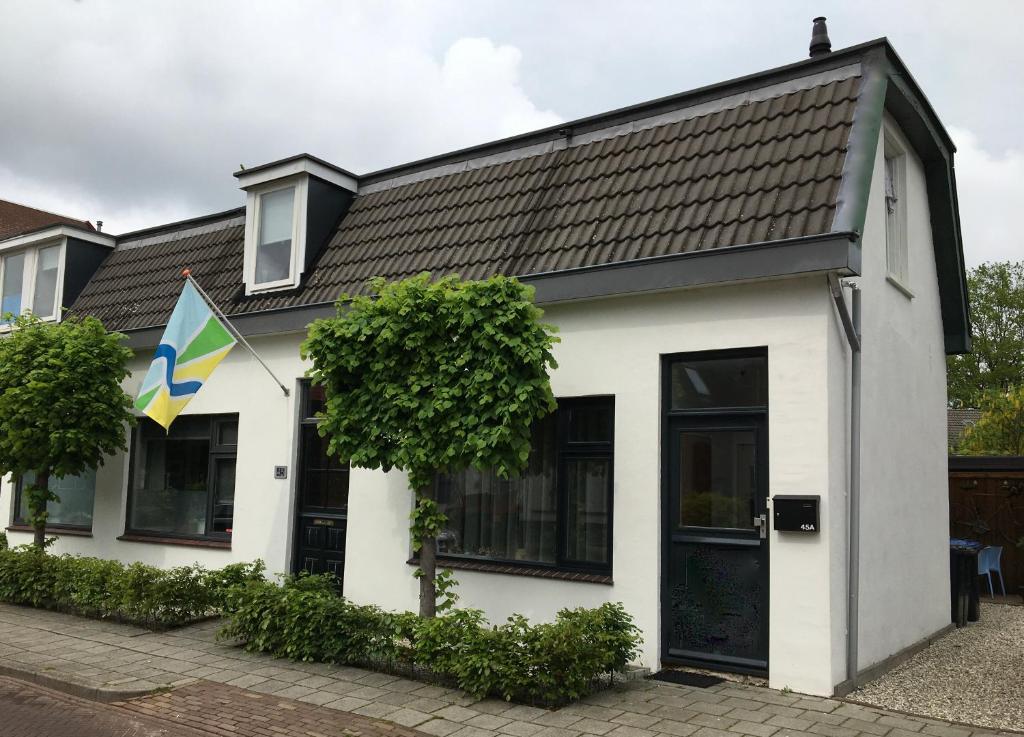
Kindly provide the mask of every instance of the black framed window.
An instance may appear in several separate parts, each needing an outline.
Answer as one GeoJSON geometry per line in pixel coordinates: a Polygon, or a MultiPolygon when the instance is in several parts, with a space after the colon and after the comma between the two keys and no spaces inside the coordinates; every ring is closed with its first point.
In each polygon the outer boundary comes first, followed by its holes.
{"type": "Polygon", "coordinates": [[[536,422],[533,429],[532,449],[525,472],[509,480],[500,479],[495,473],[468,470],[458,474],[439,476],[436,482],[437,500],[449,523],[438,539],[438,555],[562,569],[607,572],[611,571],[614,397],[592,397],[560,400],[556,412],[536,422]]]}
{"type": "Polygon", "coordinates": [[[302,477],[300,489],[301,497],[301,510],[305,512],[331,514],[346,514],[349,494],[349,465],[339,461],[337,457],[327,454],[329,439],[320,436],[317,428],[320,420],[316,415],[324,410],[326,403],[324,389],[305,380],[303,384],[302,416],[300,420],[300,465],[302,477]]]}
{"type": "MultiPolygon", "coordinates": [[[[69,476],[59,479],[51,476],[48,487],[59,497],[59,501],[50,501],[47,505],[47,528],[84,530],[91,531],[92,525],[96,478],[96,471],[91,469],[75,476],[69,476]]],[[[34,482],[35,474],[28,473],[18,481],[15,487],[15,525],[29,525],[28,496],[23,493],[24,488],[34,482]]]]}
{"type": "Polygon", "coordinates": [[[126,530],[131,533],[199,539],[229,539],[232,533],[238,432],[238,414],[224,415],[187,415],[177,417],[168,432],[148,418],[142,418],[133,435],[126,530]]]}

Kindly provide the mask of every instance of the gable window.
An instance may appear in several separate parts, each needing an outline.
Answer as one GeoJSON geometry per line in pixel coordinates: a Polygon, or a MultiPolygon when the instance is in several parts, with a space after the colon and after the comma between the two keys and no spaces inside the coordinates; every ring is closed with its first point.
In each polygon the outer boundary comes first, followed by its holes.
{"type": "Polygon", "coordinates": [[[292,263],[295,186],[264,193],[259,196],[259,220],[254,283],[258,285],[275,284],[290,280],[292,263]]]}
{"type": "Polygon", "coordinates": [[[909,290],[909,259],[907,239],[906,210],[906,155],[902,148],[887,136],[884,146],[884,194],[886,225],[886,240],[887,274],[889,280],[904,291],[909,290]]]}
{"type": "Polygon", "coordinates": [[[238,429],[238,414],[228,415],[179,415],[168,432],[148,418],[142,418],[134,432],[130,471],[127,532],[134,534],[202,539],[229,540],[232,533],[238,429]]]}
{"type": "MultiPolygon", "coordinates": [[[[92,525],[96,475],[96,470],[88,470],[79,475],[60,478],[50,476],[49,489],[60,498],[47,503],[48,518],[46,524],[46,528],[91,530],[92,525]]],[[[17,484],[15,490],[15,525],[29,525],[28,495],[24,493],[25,488],[34,482],[36,475],[30,472],[24,475],[17,484]]]]}
{"type": "Polygon", "coordinates": [[[438,555],[577,571],[611,572],[614,398],[610,397],[559,400],[558,411],[534,423],[532,449],[526,469],[518,476],[504,481],[494,473],[471,470],[439,477],[436,482],[437,502],[449,520],[438,540],[438,555]]]}
{"type": "MultiPolygon", "coordinates": [[[[61,259],[63,248],[61,243],[23,250],[3,256],[0,260],[0,314],[10,313],[16,316],[28,308],[39,317],[46,319],[56,318],[58,311],[61,259]]],[[[5,319],[4,324],[11,322],[5,319]]]]}

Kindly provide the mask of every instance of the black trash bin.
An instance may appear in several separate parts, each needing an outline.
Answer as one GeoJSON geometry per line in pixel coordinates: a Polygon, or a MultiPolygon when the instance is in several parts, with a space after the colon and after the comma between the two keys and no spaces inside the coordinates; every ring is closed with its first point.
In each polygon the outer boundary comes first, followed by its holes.
{"type": "Polygon", "coordinates": [[[977,573],[977,556],[983,546],[976,541],[953,539],[950,542],[951,621],[958,627],[980,619],[980,604],[979,600],[980,590],[977,573]]]}

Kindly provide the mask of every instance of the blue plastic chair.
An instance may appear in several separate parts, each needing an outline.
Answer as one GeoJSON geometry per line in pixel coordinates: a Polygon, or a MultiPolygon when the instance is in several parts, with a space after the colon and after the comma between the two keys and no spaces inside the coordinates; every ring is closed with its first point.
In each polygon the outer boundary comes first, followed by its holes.
{"type": "Polygon", "coordinates": [[[994,591],[992,579],[992,572],[998,573],[1002,595],[1006,595],[1003,575],[1001,571],[1001,558],[1002,546],[987,546],[981,550],[978,556],[978,575],[985,575],[988,579],[990,594],[994,597],[994,591]]]}

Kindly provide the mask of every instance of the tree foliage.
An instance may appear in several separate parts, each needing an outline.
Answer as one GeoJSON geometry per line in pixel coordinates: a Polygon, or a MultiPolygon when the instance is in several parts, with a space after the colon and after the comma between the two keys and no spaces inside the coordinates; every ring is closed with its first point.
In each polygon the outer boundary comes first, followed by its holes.
{"type": "Polygon", "coordinates": [[[1024,262],[994,262],[980,265],[968,274],[968,287],[971,309],[973,353],[952,357],[948,358],[948,395],[951,406],[977,407],[988,391],[1006,392],[1015,386],[1024,384],[1024,262]]]}
{"type": "Polygon", "coordinates": [[[961,455],[999,455],[1024,456],[1024,384],[1007,392],[989,391],[981,398],[980,407],[982,413],[977,422],[967,427],[956,451],[961,455]]]}
{"type": "Polygon", "coordinates": [[[341,299],[337,317],[313,322],[302,348],[303,356],[312,360],[311,380],[325,388],[327,400],[319,432],[329,440],[328,452],[356,467],[405,471],[418,498],[411,531],[421,559],[421,614],[432,617],[435,605],[434,574],[435,539],[446,519],[432,499],[435,475],[469,468],[492,469],[504,478],[523,469],[529,456],[531,423],[556,409],[547,371],[556,366],[551,350],[556,339],[552,328],[540,322],[543,312],[532,303],[533,290],[512,278],[496,277],[483,281],[462,281],[453,275],[434,281],[428,273],[390,284],[379,278],[370,283],[372,295],[341,299]]]}
{"type": "Polygon", "coordinates": [[[49,479],[76,475],[102,464],[105,456],[126,448],[124,425],[135,421],[130,411],[132,402],[119,385],[128,374],[127,363],[133,353],[121,344],[122,335],[108,333],[97,319],[70,317],[59,323],[45,322],[27,313],[14,318],[10,334],[0,338],[0,474],[11,474],[15,479],[34,471],[36,481],[26,488],[31,521],[36,530],[35,545],[43,547],[47,501],[57,498],[48,488],[49,479]]]}

